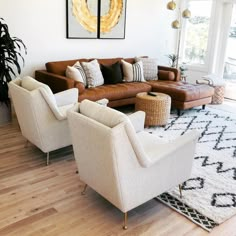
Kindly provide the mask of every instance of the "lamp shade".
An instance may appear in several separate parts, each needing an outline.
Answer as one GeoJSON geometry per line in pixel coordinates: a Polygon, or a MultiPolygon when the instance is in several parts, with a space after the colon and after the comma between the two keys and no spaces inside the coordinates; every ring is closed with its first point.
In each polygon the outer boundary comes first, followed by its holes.
{"type": "Polygon", "coordinates": [[[171,28],[178,29],[180,28],[180,24],[178,20],[174,20],[176,21],[173,21],[171,25],[173,27],[171,28]]]}
{"type": "Polygon", "coordinates": [[[191,17],[191,13],[189,9],[185,9],[182,13],[182,17],[185,18],[190,18],[191,17]]]}
{"type": "Polygon", "coordinates": [[[172,10],[174,10],[176,7],[176,3],[173,1],[169,2],[167,4],[167,9],[172,10]]]}

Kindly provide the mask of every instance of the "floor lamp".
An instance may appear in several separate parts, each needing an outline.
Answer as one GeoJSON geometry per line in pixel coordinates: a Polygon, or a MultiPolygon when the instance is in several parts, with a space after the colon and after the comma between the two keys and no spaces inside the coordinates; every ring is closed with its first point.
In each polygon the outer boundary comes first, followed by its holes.
{"type": "MultiPolygon", "coordinates": [[[[179,14],[178,19],[174,20],[171,25],[173,29],[177,29],[178,31],[178,35],[177,40],[178,38],[177,45],[176,62],[176,68],[180,67],[179,66],[179,59],[180,45],[182,29],[182,18],[185,19],[189,19],[191,17],[191,13],[189,9],[185,9],[182,13],[183,14],[180,14],[181,12],[180,6],[178,9],[179,10],[179,14]]],[[[167,3],[167,9],[172,11],[176,9],[176,2],[173,0],[167,3]]]]}

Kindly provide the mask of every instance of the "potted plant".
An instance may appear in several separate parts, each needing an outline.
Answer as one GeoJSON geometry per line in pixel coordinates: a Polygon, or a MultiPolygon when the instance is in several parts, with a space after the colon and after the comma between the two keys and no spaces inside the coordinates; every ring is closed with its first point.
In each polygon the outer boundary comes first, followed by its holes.
{"type": "Polygon", "coordinates": [[[8,27],[3,18],[0,18],[0,124],[8,121],[11,116],[10,104],[10,101],[8,93],[8,84],[16,75],[21,73],[21,66],[20,61],[24,66],[24,59],[21,53],[22,49],[24,52],[24,54],[27,54],[27,49],[25,45],[22,40],[16,37],[11,37],[9,31],[8,27]]]}
{"type": "Polygon", "coordinates": [[[175,67],[177,66],[177,62],[179,58],[178,55],[174,54],[168,54],[167,56],[169,60],[170,64],[170,66],[174,68],[175,67]]]}

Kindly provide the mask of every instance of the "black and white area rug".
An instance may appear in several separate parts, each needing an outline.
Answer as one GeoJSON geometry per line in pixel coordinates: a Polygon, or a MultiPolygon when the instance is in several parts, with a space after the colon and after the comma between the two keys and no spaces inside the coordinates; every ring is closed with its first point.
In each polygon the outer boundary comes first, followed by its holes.
{"type": "Polygon", "coordinates": [[[161,201],[176,210],[204,228],[209,231],[215,226],[225,221],[236,214],[236,114],[214,109],[206,108],[206,110],[198,109],[187,110],[180,116],[172,114],[168,124],[165,128],[157,127],[145,129],[150,133],[169,140],[173,139],[193,129],[198,129],[201,133],[196,150],[192,174],[189,180],[183,183],[183,195],[182,200],[179,196],[179,189],[176,188],[157,197],[161,201]]]}

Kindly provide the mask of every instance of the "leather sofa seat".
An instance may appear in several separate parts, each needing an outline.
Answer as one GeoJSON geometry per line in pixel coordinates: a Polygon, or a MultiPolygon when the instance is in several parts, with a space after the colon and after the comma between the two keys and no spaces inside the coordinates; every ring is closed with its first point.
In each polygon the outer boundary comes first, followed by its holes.
{"type": "Polygon", "coordinates": [[[108,102],[116,100],[131,98],[135,97],[137,93],[142,92],[147,92],[151,91],[152,88],[150,84],[137,82],[133,82],[131,83],[120,83],[112,85],[108,84],[89,89],[86,89],[79,97],[79,102],[85,99],[87,99],[95,101],[104,98],[106,98],[110,101],[108,102]]]}
{"type": "Polygon", "coordinates": [[[155,81],[150,81],[152,82],[148,82],[152,87],[152,91],[157,92],[161,92],[170,95],[173,100],[184,102],[188,102],[193,101],[204,98],[211,97],[213,93],[213,89],[209,88],[209,86],[196,84],[192,84],[184,82],[178,81],[158,81],[158,83],[155,81]]]}

